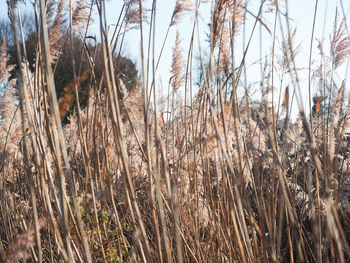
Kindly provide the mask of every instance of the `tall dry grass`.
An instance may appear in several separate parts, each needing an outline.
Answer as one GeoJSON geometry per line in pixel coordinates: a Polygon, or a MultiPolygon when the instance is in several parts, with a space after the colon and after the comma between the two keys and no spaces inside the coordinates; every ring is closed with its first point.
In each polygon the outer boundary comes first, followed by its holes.
{"type": "MultiPolygon", "coordinates": [[[[0,253],[2,262],[176,262],[348,262],[350,258],[350,227],[349,124],[349,103],[345,98],[346,81],[340,86],[334,101],[330,98],[321,105],[316,95],[316,112],[307,117],[301,105],[300,86],[295,60],[298,50],[294,40],[295,30],[281,26],[284,35],[277,36],[279,24],[285,18],[288,25],[289,18],[282,1],[262,1],[258,14],[250,13],[249,1],[218,0],[213,2],[207,58],[199,57],[203,77],[198,91],[194,90],[193,69],[195,33],[199,17],[200,1],[177,0],[165,37],[156,35],[157,21],[157,1],[153,0],[151,9],[147,10],[142,0],[125,1],[113,34],[106,23],[105,1],[79,1],[75,4],[65,1],[36,1],[34,7],[37,26],[38,41],[34,71],[30,70],[22,52],[25,48],[21,42],[21,23],[17,1],[9,0],[8,5],[17,51],[19,68],[16,81],[6,82],[13,65],[9,65],[5,42],[2,46],[0,61],[0,84],[7,83],[0,101],[0,253]],[[79,61],[71,61],[76,78],[65,88],[63,98],[57,98],[53,76],[54,63],[60,55],[61,40],[72,41],[72,34],[79,34],[85,43],[93,12],[99,22],[104,64],[103,76],[94,75],[95,57],[86,49],[81,52],[90,60],[91,72],[80,72],[79,61]],[[140,30],[141,70],[140,81],[134,89],[127,91],[121,79],[116,79],[115,62],[112,55],[123,43],[123,34],[132,29],[140,30]],[[155,56],[155,41],[162,41],[161,57],[168,38],[185,14],[193,17],[193,33],[187,54],[181,50],[181,35],[177,33],[173,51],[171,74],[167,96],[160,97],[156,79],[160,58],[155,56]],[[272,57],[261,62],[261,101],[255,101],[246,82],[246,59],[252,36],[259,26],[271,32],[272,57]],[[235,60],[235,41],[239,33],[250,34],[241,62],[235,60]],[[79,85],[86,80],[90,86],[87,106],[83,110],[79,104],[79,85]],[[270,29],[264,21],[263,12],[266,8],[274,14],[274,26],[270,29]],[[299,103],[299,117],[293,123],[290,118],[293,99],[299,103]],[[76,109],[69,117],[69,123],[63,126],[61,120],[73,103],[76,109]],[[245,32],[246,16],[252,16],[255,22],[251,32],[245,32]],[[283,38],[283,55],[277,56],[277,38],[283,38]],[[285,79],[290,79],[289,88],[283,85],[285,79]],[[244,95],[239,94],[238,87],[243,87],[244,95]],[[276,94],[275,83],[281,84],[276,94]]],[[[335,19],[329,62],[323,60],[313,75],[309,71],[309,95],[312,82],[332,83],[336,70],[349,56],[349,36],[345,19],[340,23],[335,19]]]]}

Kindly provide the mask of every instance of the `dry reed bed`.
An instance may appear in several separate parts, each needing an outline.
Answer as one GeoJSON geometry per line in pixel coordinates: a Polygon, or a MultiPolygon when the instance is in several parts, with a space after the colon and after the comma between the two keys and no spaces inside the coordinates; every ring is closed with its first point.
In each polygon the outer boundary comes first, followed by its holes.
{"type": "MultiPolygon", "coordinates": [[[[23,58],[17,33],[15,39],[21,68],[17,79],[7,83],[0,101],[0,254],[4,262],[27,260],[31,262],[184,262],[346,262],[350,260],[350,226],[348,221],[350,210],[349,144],[347,134],[350,106],[345,101],[345,81],[337,93],[337,98],[327,113],[306,117],[302,107],[296,122],[290,123],[290,97],[288,88],[279,93],[284,105],[272,111],[272,105],[282,104],[270,100],[273,91],[269,86],[275,76],[265,67],[261,87],[263,95],[259,103],[254,102],[245,86],[245,96],[237,95],[245,59],[239,64],[233,60],[233,42],[245,23],[245,17],[251,14],[245,1],[216,0],[211,18],[209,56],[205,62],[201,57],[203,80],[197,93],[192,90],[191,67],[193,52],[192,44],[185,62],[180,47],[180,35],[176,36],[168,97],[160,99],[156,94],[157,84],[147,79],[156,72],[158,58],[152,55],[152,41],[145,50],[141,47],[142,63],[140,83],[129,93],[120,79],[116,79],[112,54],[122,42],[121,33],[135,27],[140,31],[140,47],[144,46],[144,34],[155,37],[156,0],[152,2],[152,9],[146,13],[142,1],[126,1],[112,39],[104,22],[104,1],[93,2],[99,18],[105,69],[102,76],[94,76],[94,58],[86,49],[84,53],[91,63],[90,73],[83,73],[72,63],[77,78],[68,85],[62,98],[56,98],[52,67],[59,56],[60,40],[78,33],[84,34],[90,21],[90,3],[80,0],[75,7],[63,1],[48,1],[47,13],[44,1],[38,1],[34,7],[39,27],[36,64],[32,73],[23,58]],[[83,110],[79,108],[78,88],[84,80],[90,84],[88,105],[83,110]],[[76,106],[67,125],[62,126],[61,120],[73,102],[76,106]],[[144,31],[147,18],[149,32],[144,31]]],[[[330,80],[349,54],[349,40],[344,23],[335,23],[330,71],[318,70],[318,81],[330,80]]],[[[292,88],[298,89],[298,79],[294,64],[293,33],[287,32],[284,52],[277,66],[290,74],[292,88]]],[[[164,42],[171,28],[177,26],[185,12],[193,16],[193,27],[196,27],[199,4],[188,0],[178,0],[164,42]]],[[[260,11],[269,7],[278,19],[284,7],[279,1],[263,1],[255,25],[265,27],[274,35],[276,30],[267,28],[260,11]]],[[[0,60],[0,80],[5,83],[13,66],[7,64],[8,59],[4,40],[0,60]]],[[[14,29],[21,27],[15,1],[9,1],[9,12],[14,29]]],[[[322,111],[319,100],[315,110],[322,111]]]]}

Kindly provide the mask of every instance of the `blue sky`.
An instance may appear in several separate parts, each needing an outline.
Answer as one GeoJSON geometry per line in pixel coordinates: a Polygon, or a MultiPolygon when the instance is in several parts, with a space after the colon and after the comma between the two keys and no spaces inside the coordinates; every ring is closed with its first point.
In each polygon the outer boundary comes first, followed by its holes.
{"type": "MultiPolygon", "coordinates": [[[[308,64],[314,9],[316,1],[310,0],[288,0],[290,23],[291,28],[296,28],[296,34],[295,43],[301,45],[300,52],[296,59],[296,64],[297,68],[301,68],[299,74],[303,104],[307,106],[308,98],[308,85],[307,81],[308,71],[308,64]]],[[[175,41],[176,30],[180,31],[182,42],[182,48],[186,57],[189,46],[193,22],[192,14],[187,14],[180,24],[171,29],[170,36],[167,42],[161,62],[161,66],[158,72],[156,79],[161,81],[163,89],[166,89],[170,73],[172,49],[175,41]]],[[[260,45],[262,45],[262,57],[271,54],[272,40],[272,36],[264,29],[259,29],[254,32],[252,43],[246,59],[248,83],[253,83],[257,82],[261,79],[260,70],[260,66],[255,62],[260,61],[261,56],[260,51],[260,45]],[[260,31],[261,35],[262,43],[260,40],[260,31]]],[[[319,0],[314,38],[319,40],[324,39],[325,49],[327,49],[329,41],[329,36],[333,29],[333,25],[336,9],[338,8],[339,16],[340,20],[343,16],[341,8],[340,1],[334,0],[319,0]]],[[[163,39],[175,5],[175,1],[166,1],[157,1],[157,30],[156,35],[158,48],[155,49],[160,51],[160,46],[163,39]]],[[[123,53],[131,58],[138,63],[140,62],[140,34],[138,30],[128,31],[126,37],[126,42],[123,49],[123,53]]],[[[211,1],[206,1],[200,7],[201,19],[199,24],[200,42],[203,50],[207,50],[208,44],[205,40],[208,29],[207,25],[210,21],[210,17],[211,1]]],[[[121,7],[121,1],[110,0],[107,4],[108,5],[107,12],[109,23],[113,24],[118,17],[121,7]]],[[[235,52],[236,61],[240,60],[242,56],[243,44],[243,35],[241,31],[237,38],[236,42],[237,48],[235,52]]],[[[248,3],[248,8],[252,13],[257,14],[260,3],[260,0],[250,0],[248,3]]],[[[272,31],[273,27],[273,14],[263,14],[265,23],[272,31]]],[[[248,38],[254,22],[254,18],[248,15],[248,19],[246,23],[246,38],[248,38]]],[[[312,58],[315,64],[320,57],[317,47],[317,40],[314,41],[312,58]]],[[[343,66],[338,71],[336,79],[339,83],[347,75],[345,71],[347,67],[343,66]]],[[[346,15],[350,13],[350,2],[342,0],[346,15]]],[[[152,1],[148,0],[146,4],[149,9],[152,1]]],[[[296,105],[294,105],[295,109],[293,111],[295,117],[297,110],[296,105]]],[[[313,84],[313,93],[315,93],[317,87],[313,84]]],[[[281,32],[276,33],[281,41],[281,32]]],[[[198,56],[198,46],[196,45],[195,52],[198,56]]],[[[276,53],[280,52],[277,45],[276,53]]],[[[145,34],[146,38],[145,44],[147,42],[147,34],[145,34]]],[[[308,111],[308,107],[304,108],[308,111]]]]}
{"type": "MultiPolygon", "coordinates": [[[[297,67],[304,69],[299,72],[302,97],[305,106],[308,99],[307,84],[307,72],[314,8],[316,0],[288,0],[290,23],[292,28],[296,28],[296,34],[295,43],[301,44],[301,50],[296,59],[297,67]]],[[[179,30],[181,37],[183,54],[184,58],[187,56],[193,23],[193,19],[192,14],[187,14],[177,26],[172,28],[163,53],[156,79],[158,86],[165,90],[167,89],[170,73],[172,50],[175,40],[176,30],[179,30]]],[[[260,71],[260,67],[256,62],[266,55],[270,55],[271,51],[272,41],[271,35],[264,29],[260,30],[259,28],[254,33],[252,42],[246,59],[248,82],[253,84],[261,79],[260,71]]],[[[343,16],[341,6],[341,0],[319,0],[315,31],[315,39],[324,39],[325,44],[329,43],[329,36],[332,31],[335,11],[338,6],[340,20],[343,16]]],[[[157,7],[156,40],[156,57],[158,56],[175,4],[176,0],[157,0],[157,7]]],[[[129,57],[140,66],[140,34],[139,30],[132,30],[127,32],[124,45],[122,51],[123,54],[129,57]]],[[[208,44],[205,40],[209,30],[207,25],[210,21],[210,10],[212,6],[212,2],[207,0],[202,3],[200,8],[201,18],[199,22],[199,33],[200,43],[202,50],[207,50],[208,44]]],[[[115,24],[120,12],[123,0],[109,0],[107,3],[107,14],[108,24],[115,24]]],[[[238,61],[242,58],[243,42],[243,35],[241,30],[236,40],[235,60],[238,61]]],[[[260,2],[259,0],[250,0],[248,3],[248,8],[252,13],[257,14],[260,2]]],[[[252,29],[254,21],[253,17],[248,15],[248,19],[245,24],[246,34],[247,39],[252,29]]],[[[266,24],[272,31],[273,27],[273,14],[263,14],[264,20],[266,24]]],[[[336,80],[341,81],[347,74],[345,65],[338,70],[336,80]]],[[[7,16],[6,0],[0,0],[0,16],[7,16]]],[[[314,41],[313,52],[313,59],[315,62],[319,61],[319,53],[316,47],[318,41],[314,41]]],[[[350,14],[350,1],[342,0],[344,5],[345,15],[350,14]]],[[[91,33],[99,35],[98,30],[98,20],[91,29],[91,33]]],[[[147,33],[148,26],[145,25],[144,41],[147,45],[147,33]]],[[[195,40],[195,55],[199,55],[198,48],[198,40],[195,40]]],[[[146,0],[145,3],[149,10],[152,3],[151,0],[146,0]]],[[[276,33],[281,41],[281,32],[276,33]]],[[[280,1],[282,5],[284,1],[280,1]]],[[[313,87],[315,92],[316,87],[313,87]]]]}

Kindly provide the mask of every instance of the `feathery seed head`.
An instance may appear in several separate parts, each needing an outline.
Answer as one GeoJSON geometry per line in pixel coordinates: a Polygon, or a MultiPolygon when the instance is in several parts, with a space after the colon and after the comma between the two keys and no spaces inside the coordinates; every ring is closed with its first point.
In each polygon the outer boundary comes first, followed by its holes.
{"type": "Polygon", "coordinates": [[[336,13],[333,29],[333,34],[331,37],[331,52],[332,62],[334,69],[338,68],[350,54],[350,41],[349,37],[346,33],[345,28],[345,19],[343,19],[339,25],[339,27],[337,24],[338,16],[336,13]]]}
{"type": "Polygon", "coordinates": [[[184,12],[188,12],[192,11],[196,9],[192,1],[190,0],[177,0],[176,3],[175,8],[173,13],[171,22],[170,27],[179,23],[182,16],[184,12]]]}
{"type": "Polygon", "coordinates": [[[125,26],[126,30],[134,29],[138,28],[141,23],[147,21],[147,17],[145,8],[142,4],[142,0],[129,0],[131,1],[124,0],[125,5],[126,7],[125,22],[125,26]],[[142,9],[140,12],[140,5],[142,9]]]}
{"type": "Polygon", "coordinates": [[[171,77],[170,81],[173,88],[174,92],[176,92],[182,84],[184,80],[183,71],[183,62],[181,49],[180,45],[181,45],[180,35],[178,31],[177,31],[175,43],[175,48],[174,46],[173,52],[171,70],[172,77],[171,77]]]}

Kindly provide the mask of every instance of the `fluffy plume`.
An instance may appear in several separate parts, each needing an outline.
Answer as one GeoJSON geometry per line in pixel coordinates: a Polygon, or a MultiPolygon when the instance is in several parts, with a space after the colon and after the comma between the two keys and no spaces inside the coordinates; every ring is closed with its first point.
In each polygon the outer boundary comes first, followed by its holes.
{"type": "Polygon", "coordinates": [[[191,0],[177,0],[176,3],[175,8],[173,13],[171,22],[171,26],[175,25],[179,23],[182,16],[184,12],[188,12],[192,11],[196,9],[191,0]]]}
{"type": "Polygon", "coordinates": [[[56,2],[53,0],[49,0],[47,1],[46,10],[46,15],[47,23],[48,25],[52,24],[55,18],[55,10],[56,2]]]}
{"type": "MultiPolygon", "coordinates": [[[[57,6],[57,11],[54,19],[50,27],[50,53],[52,58],[55,59],[58,54],[59,46],[59,42],[62,37],[63,33],[63,28],[65,21],[63,14],[63,10],[64,4],[63,0],[61,0],[57,6]]],[[[53,11],[49,11],[48,17],[52,17],[54,16],[53,11]]],[[[50,8],[54,9],[53,6],[50,8]]],[[[52,19],[47,19],[50,20],[52,19]]]]}
{"type": "MultiPolygon", "coordinates": [[[[35,231],[34,226],[31,226],[27,231],[22,234],[18,235],[16,239],[10,244],[7,250],[7,258],[5,262],[9,263],[12,262],[17,262],[22,259],[22,260],[26,260],[29,256],[30,254],[28,250],[35,245],[35,231]]],[[[39,228],[43,228],[45,226],[45,222],[44,220],[40,220],[39,224],[39,228]]]]}
{"type": "Polygon", "coordinates": [[[349,55],[350,53],[350,40],[345,30],[345,19],[343,19],[339,25],[339,27],[337,24],[338,16],[336,13],[333,30],[333,34],[331,38],[331,52],[332,62],[334,69],[335,69],[340,66],[349,55]]]}
{"type": "Polygon", "coordinates": [[[6,46],[6,41],[4,37],[1,49],[0,64],[0,85],[4,84],[7,80],[10,75],[10,73],[9,73],[13,68],[15,66],[8,66],[9,56],[7,53],[6,46]]]}
{"type": "Polygon", "coordinates": [[[171,72],[172,76],[170,79],[170,81],[174,91],[176,92],[182,84],[184,80],[183,71],[183,65],[182,54],[180,45],[181,45],[180,35],[178,31],[176,35],[175,46],[173,50],[172,61],[171,72]]]}
{"type": "MultiPolygon", "coordinates": [[[[16,105],[18,104],[17,91],[15,87],[16,83],[15,78],[8,83],[6,85],[0,98],[0,145],[2,149],[11,155],[18,150],[18,147],[21,135],[21,126],[19,112],[16,105]]],[[[0,60],[0,85],[5,84],[10,76],[10,72],[14,67],[14,65],[9,66],[7,65],[10,58],[6,50],[6,43],[4,38],[2,45],[0,60]]]]}
{"type": "Polygon", "coordinates": [[[141,1],[141,5],[143,0],[131,0],[129,1],[125,0],[126,9],[125,20],[125,28],[127,29],[131,29],[138,28],[138,27],[142,22],[147,21],[146,11],[145,10],[143,4],[142,9],[140,13],[140,1],[141,1]]]}
{"type": "Polygon", "coordinates": [[[220,75],[223,71],[227,77],[229,76],[230,66],[230,45],[232,40],[243,22],[243,6],[241,1],[234,1],[220,0],[216,2],[212,18],[211,29],[211,35],[213,43],[213,48],[218,48],[218,57],[216,62],[217,68],[217,74],[220,75]],[[232,32],[232,23],[234,20],[234,32],[232,32]]]}
{"type": "Polygon", "coordinates": [[[285,38],[285,42],[282,43],[282,48],[283,54],[282,58],[279,62],[280,67],[286,72],[287,71],[291,69],[293,65],[289,63],[294,60],[301,50],[301,44],[296,45],[292,46],[290,45],[294,43],[296,34],[296,28],[295,28],[290,35],[289,35],[285,38]]]}
{"type": "Polygon", "coordinates": [[[329,145],[331,156],[332,158],[335,151],[335,142],[339,136],[338,135],[340,125],[339,125],[344,99],[345,82],[343,79],[343,81],[339,90],[338,89],[338,94],[335,102],[332,108],[332,119],[330,131],[330,137],[329,142],[330,140],[330,147],[329,145]]]}
{"type": "Polygon", "coordinates": [[[16,94],[17,92],[14,86],[17,80],[12,80],[6,87],[3,95],[0,99],[0,143],[1,151],[5,151],[10,159],[6,159],[11,163],[16,152],[18,152],[20,140],[22,135],[21,124],[20,112],[17,107],[18,99],[16,94]]]}
{"type": "Polygon", "coordinates": [[[231,33],[232,38],[238,31],[243,22],[243,5],[241,0],[236,1],[234,0],[218,0],[215,5],[214,13],[212,17],[212,32],[211,32],[214,45],[215,47],[221,36],[221,34],[226,30],[231,31],[232,27],[230,24],[234,20],[234,24],[233,26],[234,30],[233,34],[231,33]]]}
{"type": "Polygon", "coordinates": [[[231,37],[230,35],[230,31],[228,27],[224,27],[222,31],[221,38],[219,42],[219,56],[217,60],[217,64],[218,74],[219,74],[223,71],[227,77],[229,76],[230,62],[230,41],[231,37]]]}
{"type": "Polygon", "coordinates": [[[72,20],[73,29],[75,32],[79,32],[81,30],[85,27],[87,22],[88,22],[90,6],[86,0],[79,0],[81,1],[77,1],[77,2],[72,15],[72,20]]]}
{"type": "Polygon", "coordinates": [[[0,100],[0,109],[1,119],[8,121],[11,119],[16,108],[16,103],[18,103],[17,92],[14,86],[15,82],[16,81],[11,81],[6,87],[4,91],[4,93],[0,100]]]}

